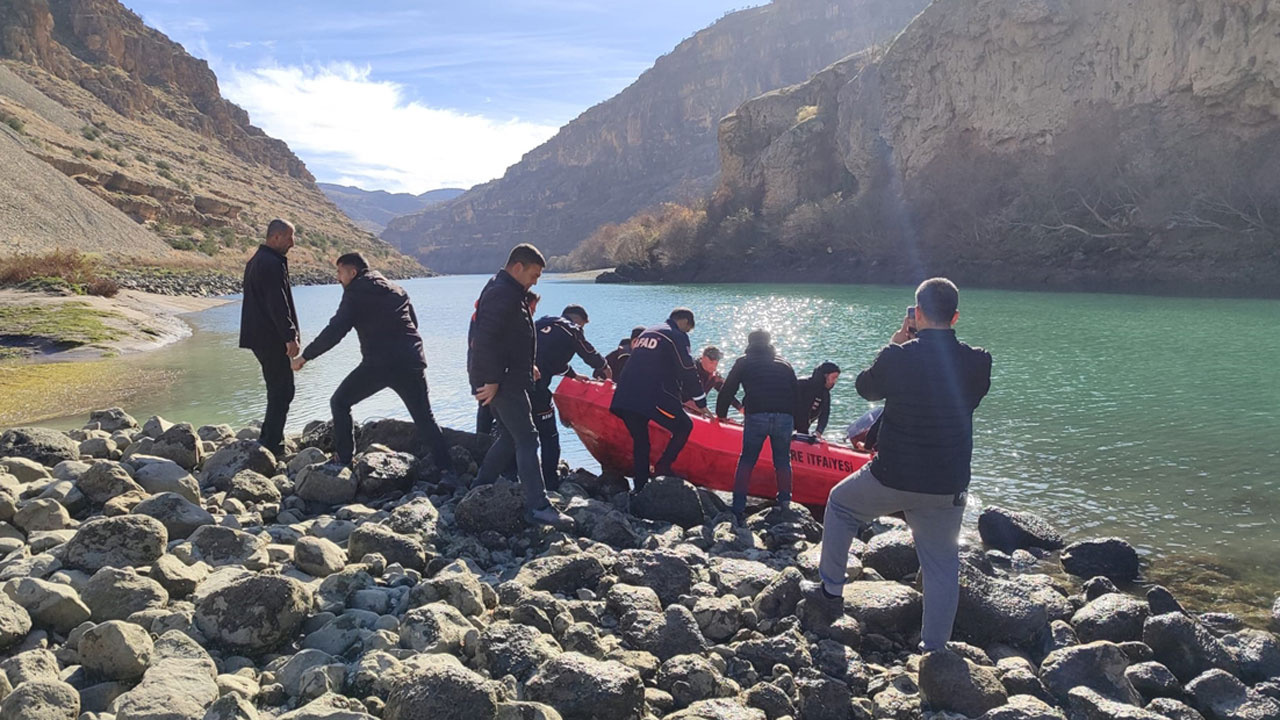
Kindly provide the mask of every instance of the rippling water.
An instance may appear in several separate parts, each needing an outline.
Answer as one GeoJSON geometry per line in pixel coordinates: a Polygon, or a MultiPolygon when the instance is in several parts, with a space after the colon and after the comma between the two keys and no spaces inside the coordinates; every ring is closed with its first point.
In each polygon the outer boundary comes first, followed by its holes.
{"type": "MultiPolygon", "coordinates": [[[[1264,575],[1274,587],[1280,540],[1280,302],[1007,292],[962,289],[960,338],[990,350],[995,358],[993,388],[976,415],[975,493],[982,501],[1042,512],[1075,536],[1118,533],[1157,555],[1178,559],[1209,553],[1234,571],[1264,575]]],[[[715,343],[732,356],[742,350],[747,332],[757,326],[772,330],[780,353],[804,373],[823,360],[834,360],[847,371],[835,391],[832,426],[838,430],[869,407],[853,390],[852,379],[894,331],[912,298],[910,289],[872,286],[615,286],[548,277],[540,285],[543,315],[574,301],[592,314],[586,335],[605,353],[636,324],[658,323],[678,304],[697,312],[694,348],[715,343]]],[[[252,355],[236,348],[239,303],[188,316],[198,330],[192,340],[121,363],[178,372],[178,380],[130,408],[135,415],[158,414],[195,423],[243,423],[260,417],[265,399],[252,355]]],[[[424,326],[432,404],[444,424],[471,429],[475,406],[468,393],[464,365],[465,336],[472,305],[486,278],[462,276],[406,281],[424,326]]],[[[300,374],[289,427],[328,416],[327,397],[360,357],[354,335],[300,374]]],[[[339,286],[297,288],[295,292],[305,339],[315,337],[338,303],[339,286]]],[[[385,391],[356,407],[361,419],[407,416],[395,395],[385,391]]],[[[594,463],[570,432],[565,434],[565,458],[586,467],[594,463]]]]}

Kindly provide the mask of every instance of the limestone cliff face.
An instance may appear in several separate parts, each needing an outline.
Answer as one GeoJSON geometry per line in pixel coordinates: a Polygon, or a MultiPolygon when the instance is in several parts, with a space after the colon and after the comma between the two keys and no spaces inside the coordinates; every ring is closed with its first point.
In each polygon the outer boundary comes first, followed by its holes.
{"type": "MultiPolygon", "coordinates": [[[[423,271],[420,266],[354,225],[322,194],[304,164],[286,145],[252,125],[246,112],[221,96],[216,78],[207,65],[146,24],[116,0],[0,0],[0,115],[17,141],[2,148],[5,153],[24,151],[75,181],[82,190],[98,197],[181,252],[193,253],[192,261],[233,266],[255,245],[269,219],[282,216],[302,226],[296,262],[327,267],[339,251],[365,250],[396,275],[423,271]]],[[[69,246],[64,234],[24,233],[19,245],[25,253],[52,245],[69,246]]],[[[112,255],[152,256],[139,242],[109,248],[112,255]]],[[[13,162],[0,166],[0,181],[21,187],[13,162]]],[[[124,217],[98,220],[111,226],[124,217]]],[[[85,208],[101,207],[86,200],[85,208]]]]}
{"type": "Polygon", "coordinates": [[[824,278],[906,279],[931,272],[950,272],[982,283],[1276,294],[1280,241],[1280,15],[1269,0],[1124,0],[936,0],[872,63],[855,57],[827,69],[802,86],[752,100],[721,122],[722,181],[714,213],[754,212],[759,231],[784,255],[806,246],[838,257],[824,278]]]}
{"type": "Polygon", "coordinates": [[[681,43],[621,94],[585,112],[546,143],[529,153],[500,179],[477,187],[450,203],[392,221],[382,237],[437,268],[455,272],[491,270],[515,242],[533,242],[550,255],[566,255],[601,224],[624,220],[636,211],[659,202],[701,195],[714,186],[717,169],[716,129],[721,118],[745,100],[766,91],[800,82],[837,59],[892,38],[926,4],[926,0],[776,0],[767,6],[733,13],[681,43]]]}

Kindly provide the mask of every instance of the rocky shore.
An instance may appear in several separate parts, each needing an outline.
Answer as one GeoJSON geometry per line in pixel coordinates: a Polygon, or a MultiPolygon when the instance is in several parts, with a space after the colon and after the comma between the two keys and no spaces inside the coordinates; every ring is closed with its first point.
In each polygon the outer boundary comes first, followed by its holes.
{"type": "MultiPolygon", "coordinates": [[[[114,269],[111,275],[122,288],[169,296],[213,297],[236,294],[242,292],[242,276],[238,272],[215,270],[175,269],[139,267],[114,269]]],[[[291,268],[290,273],[293,286],[324,285],[337,283],[333,269],[303,266],[291,268]]],[[[401,273],[390,271],[384,273],[388,278],[400,280],[416,277],[429,277],[435,274],[430,272],[401,273]]]]}
{"type": "MultiPolygon", "coordinates": [[[[1118,537],[1069,543],[1042,518],[988,506],[977,526],[985,547],[965,550],[956,640],[945,653],[917,654],[921,602],[915,551],[902,521],[882,517],[849,555],[844,615],[833,623],[805,606],[799,582],[815,576],[821,527],[805,509],[756,508],[744,529],[734,526],[721,498],[674,478],[659,478],[632,499],[623,478],[570,470],[553,500],[577,522],[571,533],[527,527],[518,488],[505,482],[472,489],[441,486],[439,468],[419,457],[411,425],[390,419],[362,426],[354,470],[323,465],[332,441],[328,424],[314,423],[278,458],[256,444],[256,430],[135,420],[116,408],[93,413],[85,429],[68,433],[17,427],[0,436],[0,718],[30,720],[499,720],[817,720],[938,718],[948,720],[1262,720],[1280,715],[1280,604],[1272,609],[1272,628],[1248,628],[1228,613],[1189,613],[1164,587],[1133,594],[1143,566],[1137,552],[1118,537]],[[1059,567],[1077,580],[1065,583],[1046,573],[1059,567]]],[[[490,439],[450,430],[454,471],[469,482],[490,439]]]]}

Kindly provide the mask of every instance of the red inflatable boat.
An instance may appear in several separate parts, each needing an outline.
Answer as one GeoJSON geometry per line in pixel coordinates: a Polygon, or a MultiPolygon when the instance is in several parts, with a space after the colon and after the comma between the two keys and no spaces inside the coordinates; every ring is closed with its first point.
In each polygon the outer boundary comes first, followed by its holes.
{"type": "MultiPolygon", "coordinates": [[[[629,475],[633,466],[631,438],[622,421],[609,411],[614,388],[613,382],[564,377],[555,392],[555,402],[562,422],[575,431],[587,449],[606,469],[629,475]]],[[[735,422],[713,420],[694,415],[690,439],[673,466],[674,471],[694,484],[714,490],[732,491],[734,474],[742,446],[742,426],[735,422]]],[[[870,460],[870,455],[821,441],[813,443],[794,439],[790,449],[793,471],[793,501],[810,506],[825,506],[830,488],[870,460]]],[[[751,477],[749,495],[772,499],[776,496],[775,476],[767,442],[751,477]]],[[[671,436],[651,422],[651,465],[660,455],[671,436]]]]}

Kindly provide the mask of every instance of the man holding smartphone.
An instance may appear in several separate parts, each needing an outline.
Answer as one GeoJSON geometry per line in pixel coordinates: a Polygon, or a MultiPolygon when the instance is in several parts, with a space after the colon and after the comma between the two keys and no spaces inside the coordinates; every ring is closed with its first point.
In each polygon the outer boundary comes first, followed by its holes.
{"type": "Polygon", "coordinates": [[[878,454],[868,464],[833,487],[827,504],[821,550],[820,583],[805,584],[806,601],[832,620],[842,612],[842,594],[850,545],[864,524],[891,513],[904,512],[919,555],[924,589],[924,602],[921,644],[923,652],[943,649],[950,638],[959,599],[959,533],[967,498],[973,442],[971,416],[990,388],[991,354],[958,341],[952,327],[958,318],[958,289],[946,278],[933,278],[917,288],[913,322],[909,314],[870,367],[858,375],[855,388],[864,399],[885,402],[878,439],[878,454]]]}

